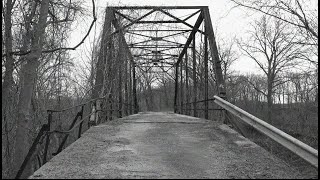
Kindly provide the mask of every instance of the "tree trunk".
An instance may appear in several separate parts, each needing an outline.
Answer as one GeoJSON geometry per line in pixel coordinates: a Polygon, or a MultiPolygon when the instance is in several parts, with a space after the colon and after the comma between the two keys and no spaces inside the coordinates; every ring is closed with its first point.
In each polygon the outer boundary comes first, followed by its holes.
{"type": "MultiPolygon", "coordinates": [[[[10,90],[12,89],[13,82],[13,78],[12,74],[13,72],[14,60],[12,54],[11,55],[12,49],[12,30],[11,13],[13,5],[11,0],[7,0],[6,6],[6,10],[4,18],[5,22],[5,50],[6,54],[5,69],[4,81],[2,85],[2,107],[6,109],[7,101],[11,98],[8,98],[10,94],[10,90]]],[[[3,110],[3,114],[7,113],[3,110]]]]}
{"type": "MultiPolygon", "coordinates": [[[[13,6],[13,4],[11,0],[7,0],[6,6],[6,10],[4,15],[5,31],[5,51],[6,55],[5,68],[4,80],[2,84],[2,123],[6,124],[5,125],[6,130],[10,122],[11,125],[13,119],[9,118],[8,116],[10,113],[9,109],[11,109],[7,106],[12,106],[12,96],[13,78],[12,74],[13,72],[14,60],[12,54],[11,55],[12,49],[12,29],[11,14],[13,6]]],[[[8,150],[7,155],[5,159],[6,164],[5,165],[5,171],[8,170],[8,177],[11,177],[10,171],[11,173],[10,153],[9,148],[10,150],[9,143],[9,131],[5,130],[7,131],[5,135],[7,139],[7,143],[5,148],[8,150]]]]}
{"type": "MultiPolygon", "coordinates": [[[[19,96],[18,109],[17,129],[16,133],[15,152],[15,167],[17,173],[29,149],[29,133],[31,125],[30,108],[31,100],[33,92],[36,76],[37,76],[36,71],[39,65],[39,61],[38,60],[41,54],[46,25],[49,4],[49,0],[43,0],[41,3],[39,18],[39,21],[34,29],[31,44],[31,52],[25,57],[27,64],[22,67],[22,72],[23,80],[22,85],[19,96]]],[[[31,166],[27,166],[21,178],[25,178],[31,174],[31,166]]]]}
{"type": "Polygon", "coordinates": [[[273,104],[272,99],[272,83],[268,82],[268,88],[267,92],[268,90],[267,97],[267,119],[269,123],[272,123],[272,108],[273,104]]]}

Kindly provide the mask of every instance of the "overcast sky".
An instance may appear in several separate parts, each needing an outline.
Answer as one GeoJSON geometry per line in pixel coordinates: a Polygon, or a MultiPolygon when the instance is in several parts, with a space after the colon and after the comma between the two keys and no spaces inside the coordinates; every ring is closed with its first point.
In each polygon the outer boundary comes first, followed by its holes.
{"type": "MultiPolygon", "coordinates": [[[[249,25],[256,16],[248,13],[245,9],[241,8],[233,8],[234,4],[228,0],[95,0],[96,8],[98,13],[97,15],[98,21],[95,27],[96,33],[99,34],[101,29],[100,29],[104,19],[104,8],[108,5],[125,5],[132,6],[136,5],[143,6],[190,6],[209,6],[211,17],[212,23],[215,33],[218,42],[220,39],[229,40],[233,37],[241,38],[245,37],[247,31],[250,25],[249,25]]],[[[72,47],[72,44],[77,44],[87,31],[92,20],[91,17],[87,17],[80,20],[74,28],[69,43],[72,47]]],[[[235,62],[231,68],[242,73],[253,72],[258,74],[259,70],[253,61],[243,56],[236,62],[235,62]]],[[[82,46],[75,51],[71,52],[71,56],[77,60],[85,61],[89,59],[84,52],[86,48],[90,48],[93,40],[94,34],[93,30],[90,35],[90,36],[82,46]]],[[[86,6],[90,11],[92,6],[91,4],[91,0],[87,0],[86,6]]],[[[236,45],[234,49],[237,49],[236,45]]]]}

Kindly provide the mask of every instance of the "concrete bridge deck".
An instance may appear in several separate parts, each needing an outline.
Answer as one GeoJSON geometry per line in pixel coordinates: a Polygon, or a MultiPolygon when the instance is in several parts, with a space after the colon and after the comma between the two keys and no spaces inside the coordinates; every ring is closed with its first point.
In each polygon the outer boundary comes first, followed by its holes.
{"type": "Polygon", "coordinates": [[[299,178],[299,175],[285,163],[231,129],[227,126],[220,123],[198,118],[164,112],[149,112],[145,113],[141,113],[105,123],[91,128],[79,139],[53,158],[34,173],[30,178],[299,178]]]}

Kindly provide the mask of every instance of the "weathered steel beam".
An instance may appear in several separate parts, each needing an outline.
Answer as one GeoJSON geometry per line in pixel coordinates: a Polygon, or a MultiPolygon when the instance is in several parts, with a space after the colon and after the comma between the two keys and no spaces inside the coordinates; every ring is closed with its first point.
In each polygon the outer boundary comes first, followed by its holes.
{"type": "Polygon", "coordinates": [[[183,99],[184,101],[183,97],[184,95],[183,80],[183,65],[181,62],[180,67],[180,113],[183,114],[183,99]]]}
{"type": "Polygon", "coordinates": [[[125,31],[130,34],[142,36],[143,37],[152,38],[153,36],[146,35],[132,32],[133,31],[125,31]]]}
{"type": "MultiPolygon", "coordinates": [[[[149,56],[153,57],[156,55],[154,54],[143,54],[139,55],[133,55],[133,57],[142,57],[149,56]]],[[[159,54],[162,56],[166,56],[177,57],[177,55],[165,54],[159,54]]]]}
{"type": "Polygon", "coordinates": [[[125,106],[124,111],[126,116],[130,115],[129,114],[128,110],[128,106],[129,100],[128,102],[129,97],[128,90],[128,60],[126,56],[124,67],[125,78],[124,89],[125,93],[124,104],[125,104],[124,108],[125,106]]]}
{"type": "Polygon", "coordinates": [[[201,12],[200,15],[199,15],[197,20],[192,31],[189,36],[186,42],[184,47],[183,48],[182,52],[180,53],[179,58],[177,62],[178,65],[181,60],[183,56],[190,44],[193,38],[193,36],[194,36],[203,20],[203,12],[201,12]]]}
{"type": "Polygon", "coordinates": [[[202,11],[200,10],[196,11],[195,13],[193,13],[184,19],[182,20],[185,21],[196,15],[198,13],[202,11]]]}
{"type": "Polygon", "coordinates": [[[133,106],[132,104],[133,100],[132,100],[133,98],[132,93],[133,95],[132,90],[132,63],[129,63],[128,68],[129,66],[129,85],[128,90],[129,88],[128,92],[129,96],[128,103],[129,101],[131,105],[130,105],[129,109],[129,113],[132,114],[133,114],[133,106]]]}
{"type": "Polygon", "coordinates": [[[209,6],[109,6],[110,8],[119,9],[201,9],[209,6]]]}
{"type": "Polygon", "coordinates": [[[132,22],[133,20],[127,16],[115,10],[113,11],[118,14],[120,16],[132,22]]]}
{"type": "Polygon", "coordinates": [[[153,40],[150,39],[148,40],[147,40],[139,42],[128,44],[128,46],[133,46],[139,44],[149,42],[153,40]]]}
{"type": "Polygon", "coordinates": [[[196,46],[195,36],[193,36],[193,46],[192,50],[193,62],[193,70],[192,68],[193,74],[193,102],[194,102],[193,105],[193,110],[194,108],[193,115],[195,117],[197,117],[197,102],[196,104],[197,100],[197,85],[196,68],[196,57],[195,44],[196,46]]]}
{"type": "Polygon", "coordinates": [[[147,31],[145,32],[153,31],[157,31],[161,32],[166,31],[170,32],[173,31],[183,31],[188,32],[193,30],[191,29],[157,29],[159,30],[155,29],[131,29],[129,30],[125,30],[125,32],[136,32],[134,31],[142,32],[147,31]]]}
{"type": "Polygon", "coordinates": [[[184,44],[172,41],[164,39],[161,40],[167,42],[181,46],[185,45],[184,44]]]}
{"type": "Polygon", "coordinates": [[[208,36],[206,35],[207,33],[207,28],[205,28],[205,31],[206,33],[204,37],[204,52],[205,50],[204,55],[204,71],[205,69],[204,73],[205,75],[204,79],[205,87],[204,91],[205,91],[204,95],[205,97],[204,96],[205,101],[204,106],[205,104],[205,110],[204,115],[205,113],[205,119],[209,119],[208,108],[209,107],[208,104],[209,103],[208,100],[208,36]]]}
{"type": "Polygon", "coordinates": [[[225,83],[223,78],[221,66],[221,62],[218,53],[218,51],[216,43],[213,29],[209,11],[208,7],[204,7],[206,8],[203,8],[204,18],[206,31],[208,35],[208,40],[209,40],[211,56],[212,56],[213,60],[214,67],[216,80],[218,89],[219,96],[223,98],[227,97],[226,96],[225,83]]]}
{"type": "Polygon", "coordinates": [[[153,9],[153,10],[136,19],[134,20],[130,23],[122,27],[117,28],[117,30],[116,31],[112,33],[112,35],[119,32],[121,30],[123,30],[131,26],[142,19],[148,16],[154,12],[157,11],[153,9]]]}
{"type": "Polygon", "coordinates": [[[165,23],[182,23],[179,21],[139,21],[135,23],[138,24],[146,24],[150,23],[150,24],[165,23]]]}
{"type": "Polygon", "coordinates": [[[162,66],[155,65],[151,66],[138,66],[142,68],[145,67],[153,67],[166,68],[171,68],[173,66],[162,66]]]}
{"type": "Polygon", "coordinates": [[[108,49],[107,46],[108,42],[110,42],[111,38],[110,39],[111,29],[111,23],[114,16],[113,10],[109,8],[106,8],[105,23],[104,21],[103,31],[101,39],[102,39],[100,43],[100,47],[98,59],[96,66],[97,71],[96,73],[95,84],[93,88],[92,94],[92,98],[98,98],[101,92],[103,86],[104,76],[104,70],[105,64],[107,60],[106,58],[109,58],[108,54],[111,52],[106,50],[108,49]]]}
{"type": "Polygon", "coordinates": [[[136,86],[137,83],[136,76],[135,64],[131,64],[133,65],[132,71],[133,75],[133,97],[134,103],[133,101],[134,107],[134,112],[135,114],[138,113],[139,110],[138,105],[137,97],[136,86]]]}
{"type": "Polygon", "coordinates": [[[117,28],[119,30],[120,38],[121,38],[123,42],[123,46],[128,54],[130,62],[131,62],[130,65],[129,78],[129,86],[131,100],[131,104],[134,106],[130,106],[130,114],[135,113],[137,113],[139,109],[138,106],[136,92],[136,86],[135,67],[133,59],[133,57],[127,43],[126,44],[125,38],[122,32],[122,28],[120,28],[119,24],[116,18],[113,18],[116,20],[112,21],[112,22],[116,29],[117,28]]]}
{"type": "Polygon", "coordinates": [[[176,62],[175,67],[175,87],[174,102],[174,113],[177,113],[178,109],[177,105],[178,91],[178,65],[176,62]]]}
{"type": "Polygon", "coordinates": [[[118,103],[119,101],[118,108],[118,117],[121,118],[122,116],[123,107],[122,106],[122,76],[123,72],[122,69],[122,65],[124,57],[124,56],[121,55],[124,53],[123,44],[121,40],[120,33],[119,36],[119,43],[118,41],[119,46],[118,57],[117,56],[119,65],[118,73],[119,77],[118,78],[118,103]]]}
{"type": "MultiPolygon", "coordinates": [[[[176,33],[163,36],[161,37],[164,38],[174,36],[186,33],[186,32],[190,32],[188,31],[184,31],[176,33]]],[[[190,31],[191,31],[191,30],[190,29],[190,31]]]]}
{"type": "MultiPolygon", "coordinates": [[[[186,109],[189,108],[189,109],[191,108],[189,102],[190,93],[189,90],[189,81],[188,77],[189,79],[188,74],[189,76],[188,69],[188,51],[186,51],[185,56],[185,81],[186,92],[185,97],[187,105],[186,104],[186,109]]],[[[189,115],[190,113],[190,111],[188,110],[185,111],[186,115],[189,115]]]]}
{"type": "MultiPolygon", "coordinates": [[[[161,9],[158,10],[165,14],[175,19],[179,22],[182,23],[187,26],[193,29],[194,29],[194,26],[193,26],[177,17],[173,15],[168,12],[165,11],[161,9]]],[[[205,33],[203,32],[197,28],[197,31],[201,33],[205,33]]]]}
{"type": "Polygon", "coordinates": [[[169,62],[161,61],[159,62],[150,61],[146,62],[136,62],[135,64],[139,65],[144,64],[149,64],[153,63],[164,64],[174,65],[174,63],[173,62],[169,62]]]}
{"type": "Polygon", "coordinates": [[[141,45],[137,46],[133,46],[128,48],[185,48],[183,47],[179,46],[181,47],[177,46],[151,46],[153,45],[146,46],[141,45]]]}

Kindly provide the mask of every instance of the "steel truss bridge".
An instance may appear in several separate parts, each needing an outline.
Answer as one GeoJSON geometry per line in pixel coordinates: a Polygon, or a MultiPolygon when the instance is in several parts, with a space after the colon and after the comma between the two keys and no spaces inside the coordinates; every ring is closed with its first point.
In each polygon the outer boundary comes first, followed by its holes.
{"type": "Polygon", "coordinates": [[[174,93],[174,113],[209,119],[212,111],[216,112],[217,120],[232,124],[241,131],[241,126],[236,122],[240,120],[248,124],[301,157],[318,168],[318,151],[256,117],[228,102],[220,59],[208,7],[204,6],[114,6],[106,8],[104,22],[99,42],[96,46],[93,60],[96,64],[95,71],[95,83],[92,90],[92,98],[88,102],[69,108],[57,110],[48,110],[48,123],[43,125],[18,173],[16,177],[19,178],[30,161],[36,150],[42,147],[44,151],[42,157],[37,155],[40,166],[48,161],[48,158],[60,153],[64,147],[70,133],[76,132],[79,139],[84,131],[83,123],[87,123],[89,128],[113,119],[128,116],[139,112],[137,92],[137,73],[173,75],[175,88],[174,93]],[[76,108],[78,112],[67,130],[55,130],[52,124],[55,114],[64,112],[76,108]],[[50,147],[50,136],[55,133],[62,134],[64,137],[58,147],[50,147]],[[227,113],[235,115],[239,119],[226,120],[227,113]],[[214,84],[209,84],[209,76],[214,79],[214,84]],[[50,148],[55,149],[53,154],[48,153],[50,148]]]}

